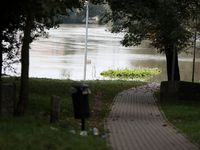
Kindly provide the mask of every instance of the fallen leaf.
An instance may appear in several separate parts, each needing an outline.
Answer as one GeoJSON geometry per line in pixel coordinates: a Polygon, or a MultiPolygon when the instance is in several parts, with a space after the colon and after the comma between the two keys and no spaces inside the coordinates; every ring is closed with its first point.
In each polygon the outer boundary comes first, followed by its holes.
{"type": "Polygon", "coordinates": [[[115,119],[112,120],[115,121],[115,119]]]}
{"type": "Polygon", "coordinates": [[[165,127],[168,125],[166,124],[161,125],[164,127],[165,127]]]}

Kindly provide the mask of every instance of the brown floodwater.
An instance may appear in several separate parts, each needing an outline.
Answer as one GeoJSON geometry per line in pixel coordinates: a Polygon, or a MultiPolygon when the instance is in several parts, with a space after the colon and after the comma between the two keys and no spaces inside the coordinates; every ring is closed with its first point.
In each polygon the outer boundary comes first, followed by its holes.
{"type": "MultiPolygon", "coordinates": [[[[84,70],[85,48],[85,36],[86,32],[85,25],[66,24],[61,26],[57,29],[53,29],[49,30],[50,37],[47,39],[39,38],[41,39],[35,41],[31,44],[30,57],[30,66],[29,77],[51,78],[56,79],[61,79],[84,80],[84,70]]],[[[136,47],[124,47],[119,43],[123,36],[119,34],[114,34],[107,32],[105,26],[95,25],[89,25],[88,32],[88,42],[87,55],[88,63],[86,69],[86,80],[105,79],[110,79],[99,75],[102,71],[110,69],[120,69],[127,68],[132,69],[141,67],[145,67],[152,68],[156,67],[162,70],[162,74],[156,75],[146,81],[153,82],[159,82],[167,80],[166,71],[166,59],[164,54],[157,53],[157,50],[148,46],[149,41],[144,41],[140,46],[136,47]]],[[[179,63],[181,78],[182,81],[192,81],[193,54],[185,54],[183,53],[179,55],[179,63]]],[[[195,82],[200,80],[200,68],[199,70],[200,62],[200,53],[196,52],[195,74],[194,78],[195,82]]]]}

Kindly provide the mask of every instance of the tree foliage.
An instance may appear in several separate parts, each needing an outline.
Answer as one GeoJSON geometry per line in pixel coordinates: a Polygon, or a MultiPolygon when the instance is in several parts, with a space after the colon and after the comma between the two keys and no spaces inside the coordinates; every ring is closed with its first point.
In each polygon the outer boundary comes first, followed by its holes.
{"type": "Polygon", "coordinates": [[[147,39],[151,41],[151,44],[161,52],[165,51],[165,47],[173,45],[176,41],[177,45],[177,50],[181,51],[186,48],[192,44],[191,38],[194,34],[188,30],[191,26],[192,21],[194,20],[199,11],[196,9],[196,5],[195,1],[173,0],[154,0],[148,1],[142,0],[138,1],[134,0],[107,0],[111,10],[112,11],[105,13],[106,21],[110,21],[114,22],[119,19],[121,20],[121,24],[113,24],[112,32],[115,33],[121,32],[124,33],[124,38],[121,43],[125,46],[136,46],[140,44],[142,40],[147,39]]]}
{"type": "MultiPolygon", "coordinates": [[[[47,37],[48,35],[45,29],[57,28],[61,22],[60,15],[68,15],[66,9],[72,10],[74,7],[80,9],[83,7],[83,2],[78,0],[18,0],[13,3],[9,0],[7,2],[3,1],[0,1],[1,8],[6,7],[3,9],[1,9],[1,21],[4,21],[0,28],[1,35],[0,33],[1,46],[0,44],[1,52],[7,52],[14,51],[13,47],[17,46],[17,49],[20,42],[16,36],[18,32],[22,31],[21,38],[22,43],[21,54],[21,61],[22,65],[21,69],[21,76],[20,97],[16,112],[17,115],[24,116],[28,101],[29,85],[29,44],[35,39],[39,37],[43,36],[47,37]]],[[[2,60],[0,58],[0,63],[2,60]]],[[[1,64],[2,67],[2,62],[1,64]]]]}
{"type": "MultiPolygon", "coordinates": [[[[0,42],[1,40],[0,49],[0,75],[3,74],[2,73],[2,69],[4,70],[8,69],[12,69],[11,64],[18,62],[19,62],[18,52],[20,52],[18,50],[21,43],[18,39],[18,33],[17,35],[18,29],[21,25],[20,24],[21,20],[20,20],[18,11],[17,10],[18,6],[19,6],[17,2],[15,1],[8,0],[6,1],[0,1],[0,18],[1,22],[0,27],[0,42]],[[4,54],[4,58],[3,56],[4,54]],[[2,66],[3,64],[3,68],[2,66]]],[[[0,81],[1,80],[1,76],[0,77],[0,81]]]]}
{"type": "MultiPolygon", "coordinates": [[[[166,55],[167,62],[168,80],[171,80],[172,68],[172,61],[174,45],[176,49],[175,54],[176,63],[175,61],[175,80],[180,80],[179,70],[178,63],[178,53],[191,47],[194,45],[194,34],[192,29],[194,29],[194,20],[198,17],[199,13],[199,9],[198,0],[106,0],[111,10],[105,13],[104,18],[106,22],[113,22],[111,31],[114,33],[123,33],[124,37],[121,43],[125,46],[136,46],[140,45],[142,40],[147,40],[151,41],[151,45],[157,48],[158,52],[164,52],[166,55]]],[[[104,2],[103,0],[91,0],[98,3],[104,2]]]]}
{"type": "MultiPolygon", "coordinates": [[[[62,16],[62,19],[64,23],[84,23],[85,21],[84,22],[86,15],[86,6],[84,6],[82,10],[73,9],[73,11],[69,11],[69,10],[67,11],[69,15],[67,16],[62,16]]],[[[98,17],[106,11],[106,7],[103,5],[95,5],[91,3],[89,5],[89,17],[93,17],[98,16],[98,17]]]]}
{"type": "Polygon", "coordinates": [[[25,28],[26,24],[25,25],[28,14],[28,12],[31,11],[34,13],[34,19],[31,36],[30,42],[37,38],[42,36],[44,37],[48,37],[48,32],[45,30],[53,27],[57,28],[62,21],[59,15],[68,15],[68,12],[66,12],[66,8],[71,10],[75,7],[79,9],[83,8],[83,2],[76,0],[40,0],[16,0],[18,1],[6,0],[7,1],[0,0],[0,18],[1,22],[0,29],[0,40],[2,41],[0,45],[0,63],[0,71],[2,71],[2,66],[5,69],[13,64],[11,63],[19,62],[20,58],[19,57],[19,51],[18,51],[23,40],[23,32],[25,28]],[[3,54],[4,56],[4,61],[3,58],[3,54]]]}

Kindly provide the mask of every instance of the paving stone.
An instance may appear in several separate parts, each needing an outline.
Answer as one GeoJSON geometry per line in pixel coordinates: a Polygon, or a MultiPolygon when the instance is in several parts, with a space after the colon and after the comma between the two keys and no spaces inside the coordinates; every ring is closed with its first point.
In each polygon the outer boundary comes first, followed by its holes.
{"type": "Polygon", "coordinates": [[[185,136],[179,133],[168,124],[164,117],[159,110],[156,104],[156,100],[153,96],[153,92],[158,90],[160,88],[160,84],[156,83],[151,83],[153,84],[144,85],[132,88],[122,92],[115,96],[113,101],[114,105],[112,105],[110,113],[105,119],[105,129],[109,131],[107,135],[107,139],[108,145],[113,150],[199,150],[193,143],[189,142],[185,136]]]}

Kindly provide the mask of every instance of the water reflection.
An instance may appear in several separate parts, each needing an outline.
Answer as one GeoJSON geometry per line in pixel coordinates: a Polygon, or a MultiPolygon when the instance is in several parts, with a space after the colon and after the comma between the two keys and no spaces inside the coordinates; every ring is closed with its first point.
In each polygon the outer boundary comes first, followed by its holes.
{"type": "MultiPolygon", "coordinates": [[[[84,68],[85,35],[85,25],[77,25],[72,24],[68,25],[61,25],[61,27],[57,29],[50,29],[50,38],[46,39],[42,39],[35,41],[31,44],[30,59],[30,77],[42,77],[49,78],[64,79],[83,80],[84,68]]],[[[105,31],[106,28],[104,26],[94,25],[89,25],[88,36],[88,54],[87,56],[91,63],[87,65],[86,80],[101,79],[108,79],[100,75],[100,72],[109,69],[128,68],[132,69],[140,67],[147,67],[151,68],[156,67],[162,69],[162,73],[154,76],[147,81],[155,82],[159,82],[167,79],[166,72],[166,59],[164,54],[159,54],[156,49],[148,46],[148,41],[144,41],[139,47],[125,47],[121,46],[119,42],[122,38],[122,35],[111,34],[111,33],[105,31]]],[[[181,77],[181,80],[187,81],[191,81],[192,77],[192,54],[181,54],[179,57],[179,61],[181,77]]],[[[200,60],[200,53],[197,53],[196,58],[196,62],[195,81],[200,81],[200,70],[199,66],[200,60]]]]}

